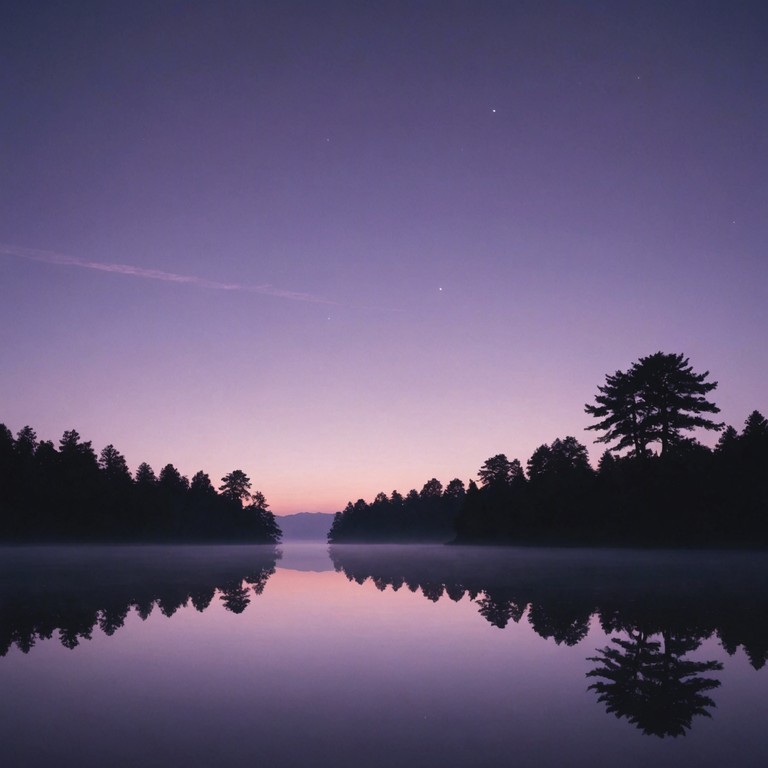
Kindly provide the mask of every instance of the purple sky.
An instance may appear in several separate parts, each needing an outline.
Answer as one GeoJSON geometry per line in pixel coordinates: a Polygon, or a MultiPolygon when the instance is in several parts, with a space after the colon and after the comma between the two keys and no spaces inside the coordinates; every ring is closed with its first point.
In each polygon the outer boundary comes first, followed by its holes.
{"type": "Polygon", "coordinates": [[[203,468],[215,481],[234,468],[244,469],[278,514],[305,510],[336,511],[350,499],[421,486],[430,477],[470,479],[488,456],[501,452],[525,462],[537,445],[572,433],[600,456],[583,409],[607,374],[657,350],[686,353],[696,371],[710,370],[723,420],[740,427],[751,409],[768,413],[768,4],[761,2],[284,2],[3,2],[0,20],[0,418],[14,433],[27,423],[56,443],[65,429],[75,428],[98,449],[113,442],[132,466],[174,464],[186,475],[203,468]]]}

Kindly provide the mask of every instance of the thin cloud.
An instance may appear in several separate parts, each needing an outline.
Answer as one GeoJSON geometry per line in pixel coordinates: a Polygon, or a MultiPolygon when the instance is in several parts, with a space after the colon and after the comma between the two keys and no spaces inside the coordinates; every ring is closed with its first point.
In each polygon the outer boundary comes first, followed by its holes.
{"type": "Polygon", "coordinates": [[[280,289],[268,284],[255,285],[214,281],[190,275],[186,275],[124,264],[92,261],[76,258],[53,252],[0,244],[0,253],[25,259],[49,264],[76,267],[132,277],[191,285],[205,289],[251,293],[304,302],[336,306],[340,306],[338,302],[311,294],[280,289]]]}

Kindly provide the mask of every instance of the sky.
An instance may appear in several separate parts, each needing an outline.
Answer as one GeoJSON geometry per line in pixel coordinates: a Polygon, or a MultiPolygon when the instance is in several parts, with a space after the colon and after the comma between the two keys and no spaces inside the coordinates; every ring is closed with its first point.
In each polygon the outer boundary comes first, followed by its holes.
{"type": "Polygon", "coordinates": [[[97,450],[114,443],[134,470],[144,460],[158,471],[169,462],[189,477],[202,468],[216,482],[235,467],[245,471],[276,513],[341,510],[347,501],[420,486],[430,479],[473,478],[485,459],[500,452],[525,461],[537,446],[571,434],[588,446],[594,463],[602,452],[584,409],[606,376],[653,352],[684,353],[697,373],[709,370],[722,420],[739,427],[753,409],[768,413],[768,4],[761,2],[481,2],[232,2],[10,2],[0,9],[0,418],[14,433],[27,424],[54,443],[73,427],[97,450]]]}

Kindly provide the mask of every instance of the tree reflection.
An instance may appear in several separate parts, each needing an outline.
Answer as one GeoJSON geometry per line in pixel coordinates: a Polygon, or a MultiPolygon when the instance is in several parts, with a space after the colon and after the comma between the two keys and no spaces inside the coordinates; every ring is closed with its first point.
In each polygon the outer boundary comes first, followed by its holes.
{"type": "Polygon", "coordinates": [[[118,629],[122,628],[129,612],[129,605],[117,605],[104,608],[99,612],[98,621],[99,628],[108,636],[112,636],[118,629]]]}
{"type": "Polygon", "coordinates": [[[59,630],[59,638],[62,645],[68,649],[72,649],[78,646],[81,640],[91,640],[93,630],[97,623],[99,611],[75,606],[64,610],[61,616],[59,630]]]}
{"type": "Polygon", "coordinates": [[[578,607],[565,604],[553,603],[549,605],[536,604],[530,605],[529,616],[529,622],[538,635],[546,639],[552,638],[559,645],[574,646],[585,638],[589,630],[589,623],[592,613],[590,609],[585,610],[578,607]]]}
{"type": "Polygon", "coordinates": [[[467,599],[476,605],[481,617],[498,630],[526,620],[537,636],[569,647],[584,642],[595,619],[607,635],[620,634],[590,659],[596,665],[587,675],[595,680],[590,686],[609,712],[627,720],[645,734],[667,737],[686,734],[697,716],[710,717],[716,702],[708,694],[721,684],[707,674],[722,669],[721,662],[687,659],[707,638],[716,637],[730,656],[742,649],[753,667],[760,670],[768,658],[768,564],[760,554],[737,553],[715,557],[690,553],[618,553],[570,550],[501,550],[488,548],[410,547],[377,548],[333,545],[329,551],[335,567],[352,582],[363,585],[370,578],[379,591],[407,584],[411,591],[431,601],[467,599]]]}
{"type": "Polygon", "coordinates": [[[612,645],[598,651],[598,656],[588,658],[599,665],[586,675],[603,679],[588,686],[598,694],[598,700],[606,705],[606,710],[620,718],[625,718],[645,734],[661,737],[684,735],[691,727],[693,718],[697,716],[711,717],[709,710],[717,705],[706,693],[720,686],[719,680],[701,676],[709,672],[722,670],[722,664],[716,661],[695,661],[683,657],[700,646],[700,638],[691,635],[677,634],[665,631],[656,636],[639,629],[630,629],[626,638],[612,638],[612,645]]]}
{"type": "Polygon", "coordinates": [[[39,639],[51,639],[56,633],[63,647],[74,649],[84,640],[90,640],[96,627],[109,637],[122,627],[133,608],[142,621],[148,618],[156,605],[164,617],[171,617],[181,608],[190,604],[199,612],[210,606],[217,592],[225,609],[239,615],[248,607],[254,595],[262,594],[267,581],[274,572],[280,551],[271,546],[197,547],[51,549],[8,550],[0,565],[0,657],[6,655],[13,646],[28,654],[39,639]]]}
{"type": "Polygon", "coordinates": [[[190,600],[193,606],[198,612],[202,612],[207,609],[214,597],[215,593],[215,588],[211,586],[202,586],[194,588],[190,591],[190,600]]]}
{"type": "Polygon", "coordinates": [[[250,603],[249,589],[245,587],[242,581],[236,581],[225,585],[222,591],[222,601],[226,609],[236,614],[242,613],[250,603]]]}
{"type": "Polygon", "coordinates": [[[479,608],[479,612],[491,625],[502,629],[507,626],[510,620],[517,624],[521,619],[527,608],[527,603],[518,603],[512,598],[506,598],[499,596],[485,596],[477,600],[479,608]]]}

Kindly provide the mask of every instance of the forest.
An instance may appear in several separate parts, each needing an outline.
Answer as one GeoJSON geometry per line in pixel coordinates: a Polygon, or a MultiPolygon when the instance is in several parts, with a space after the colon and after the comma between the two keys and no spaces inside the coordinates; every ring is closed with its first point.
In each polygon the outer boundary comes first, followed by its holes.
{"type": "Polygon", "coordinates": [[[190,480],[171,464],[164,466],[157,475],[147,463],[142,463],[132,475],[122,454],[112,445],[106,446],[97,457],[90,441],[83,441],[76,430],[65,431],[57,447],[50,441],[39,441],[33,427],[24,426],[15,438],[5,424],[0,424],[0,540],[17,542],[108,541],[131,542],[199,542],[203,541],[273,543],[279,541],[281,532],[263,494],[258,491],[251,493],[251,481],[242,470],[236,469],[224,476],[217,491],[206,472],[199,471],[190,480]]]}
{"type": "Polygon", "coordinates": [[[598,420],[586,428],[598,432],[596,442],[608,445],[596,468],[591,467],[586,447],[570,435],[537,447],[525,464],[502,453],[488,458],[479,469],[477,481],[452,480],[444,490],[438,479],[430,479],[420,491],[379,493],[373,501],[357,500],[336,515],[329,536],[330,543],[390,541],[424,541],[470,543],[704,547],[768,545],[768,420],[757,410],[748,415],[741,431],[708,418],[720,410],[708,397],[718,384],[708,380],[709,372],[695,373],[684,355],[659,352],[636,361],[628,370],[607,375],[592,404],[585,405],[585,412],[598,420]],[[716,446],[711,449],[689,434],[695,430],[720,432],[716,446]]]}

